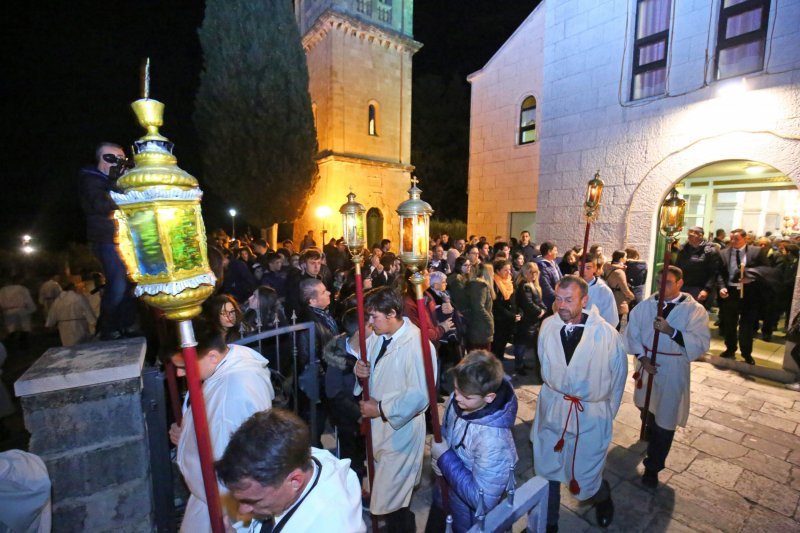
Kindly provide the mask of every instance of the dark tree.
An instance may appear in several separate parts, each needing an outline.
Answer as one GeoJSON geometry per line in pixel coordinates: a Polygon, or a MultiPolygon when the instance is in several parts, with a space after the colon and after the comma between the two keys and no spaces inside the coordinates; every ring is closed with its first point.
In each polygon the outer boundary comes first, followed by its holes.
{"type": "Polygon", "coordinates": [[[207,0],[205,18],[198,34],[205,58],[194,116],[203,148],[204,180],[218,195],[228,200],[239,209],[244,220],[263,226],[276,222],[292,221],[301,215],[318,177],[315,160],[317,144],[309,94],[307,65],[290,0],[207,0]]]}

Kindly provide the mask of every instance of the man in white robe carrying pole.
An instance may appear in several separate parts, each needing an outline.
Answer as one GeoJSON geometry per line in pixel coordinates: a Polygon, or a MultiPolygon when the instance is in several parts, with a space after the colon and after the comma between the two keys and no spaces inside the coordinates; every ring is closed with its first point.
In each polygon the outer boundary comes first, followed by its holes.
{"type": "Polygon", "coordinates": [[[596,307],[584,312],[588,299],[588,287],[585,281],[577,276],[570,275],[561,279],[556,287],[555,314],[543,322],[539,337],[539,351],[543,381],[531,435],[534,452],[534,466],[536,474],[550,480],[547,523],[548,533],[557,531],[561,483],[567,484],[571,492],[581,501],[591,500],[595,503],[597,524],[606,528],[613,520],[614,508],[608,482],[603,479],[603,470],[613,428],[613,420],[619,410],[627,373],[627,358],[622,340],[615,328],[600,316],[596,307]]]}
{"type": "Polygon", "coordinates": [[[612,291],[603,279],[599,277],[599,258],[597,253],[589,253],[586,258],[582,277],[588,286],[588,302],[584,308],[590,309],[594,306],[596,307],[600,316],[610,324],[616,328],[619,323],[619,317],[616,302],[612,291]]]}
{"type": "Polygon", "coordinates": [[[658,318],[658,294],[654,295],[637,305],[630,314],[626,335],[627,350],[638,358],[637,371],[633,377],[638,381],[633,398],[638,408],[644,409],[648,379],[654,379],[646,422],[645,437],[648,442],[647,456],[644,460],[645,471],[641,481],[646,487],[655,488],[658,484],[658,472],[664,469],[665,461],[671,446],[676,426],[685,426],[688,418],[690,401],[690,363],[696,360],[710,348],[710,333],[705,308],[687,293],[681,293],[683,274],[680,268],[670,265],[667,270],[664,297],[665,304],[662,318],[658,318]],[[655,367],[652,362],[653,339],[656,331],[660,334],[655,367]]]}

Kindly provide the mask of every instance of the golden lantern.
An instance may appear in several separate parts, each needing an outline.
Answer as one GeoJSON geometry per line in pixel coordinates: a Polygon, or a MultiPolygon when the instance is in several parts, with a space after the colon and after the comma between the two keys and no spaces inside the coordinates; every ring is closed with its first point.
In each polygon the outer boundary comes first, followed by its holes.
{"type": "Polygon", "coordinates": [[[399,247],[399,256],[402,262],[409,268],[413,270],[424,269],[428,262],[429,232],[430,217],[433,212],[432,207],[420,198],[421,191],[417,186],[418,181],[415,176],[411,179],[412,185],[408,191],[409,199],[401,203],[396,210],[399,217],[400,240],[399,247]]]}
{"type": "Polygon", "coordinates": [[[667,196],[660,208],[660,230],[662,234],[671,239],[678,235],[683,229],[685,209],[685,200],[679,196],[677,191],[674,187],[667,196]]]}
{"type": "Polygon", "coordinates": [[[584,203],[584,215],[588,221],[592,221],[597,217],[600,207],[601,199],[604,186],[604,182],[600,178],[599,169],[592,179],[587,183],[586,199],[584,203]]]}
{"type": "Polygon", "coordinates": [[[174,144],[159,133],[158,129],[163,123],[164,104],[148,97],[146,84],[143,98],[133,102],[132,108],[141,126],[148,132],[133,144],[135,167],[117,181],[122,193],[110,193],[120,209],[115,216],[118,222],[121,254],[131,276],[137,284],[135,295],[144,299],[147,303],[163,310],[168,318],[181,321],[190,319],[199,314],[202,302],[212,294],[216,280],[208,264],[205,230],[200,207],[202,193],[195,178],[177,166],[177,160],[172,152],[174,144]]]}
{"type": "Polygon", "coordinates": [[[360,203],[355,201],[356,195],[351,191],[347,196],[347,202],[340,207],[339,211],[342,216],[343,239],[351,254],[352,255],[360,255],[366,244],[365,221],[366,207],[360,203]]]}

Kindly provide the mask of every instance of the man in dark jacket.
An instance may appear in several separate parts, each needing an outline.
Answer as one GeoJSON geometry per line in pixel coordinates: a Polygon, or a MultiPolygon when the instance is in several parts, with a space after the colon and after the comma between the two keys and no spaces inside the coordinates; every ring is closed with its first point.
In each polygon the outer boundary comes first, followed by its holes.
{"type": "Polygon", "coordinates": [[[539,280],[542,291],[542,299],[544,304],[548,311],[548,315],[552,313],[551,309],[555,298],[555,288],[562,275],[560,270],[555,260],[558,255],[558,249],[554,242],[546,241],[540,245],[541,256],[536,261],[540,271],[540,278],[539,280]]]}
{"type": "Polygon", "coordinates": [[[135,302],[127,276],[126,268],[120,256],[117,243],[117,227],[113,216],[118,207],[109,195],[111,191],[120,192],[115,182],[109,175],[121,161],[125,160],[125,154],[120,145],[104,142],[98,145],[95,152],[96,166],[81,168],[79,175],[79,193],[81,205],[87,219],[87,238],[95,255],[101,263],[106,279],[106,283],[102,296],[98,331],[102,340],[113,340],[131,334],[136,316],[135,302]]]}
{"type": "Polygon", "coordinates": [[[684,280],[683,291],[690,294],[707,309],[713,303],[717,273],[720,267],[721,259],[717,245],[703,239],[703,228],[698,226],[689,229],[687,241],[677,255],[676,266],[683,270],[684,280]]]}

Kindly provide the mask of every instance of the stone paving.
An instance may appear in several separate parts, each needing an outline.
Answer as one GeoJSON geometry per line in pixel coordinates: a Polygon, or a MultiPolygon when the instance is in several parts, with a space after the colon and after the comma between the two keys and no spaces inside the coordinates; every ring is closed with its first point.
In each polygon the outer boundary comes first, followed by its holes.
{"type": "MultiPolygon", "coordinates": [[[[639,441],[640,415],[632,400],[634,382],[630,378],[627,382],[622,405],[614,424],[614,432],[606,466],[606,476],[611,484],[615,505],[615,519],[609,531],[724,531],[766,531],[777,532],[800,531],[800,394],[768,382],[756,380],[732,371],[719,370],[705,361],[692,364],[690,417],[686,428],[679,428],[664,471],[660,475],[660,486],[655,490],[646,489],[639,480],[646,443],[639,441]]],[[[531,378],[513,378],[520,403],[517,426],[513,429],[520,459],[516,469],[518,484],[534,476],[529,435],[540,385],[530,385],[531,378]]],[[[592,506],[581,504],[562,486],[561,532],[598,531],[592,506]]],[[[429,471],[427,458],[423,484],[415,494],[412,507],[417,514],[418,531],[423,531],[430,499],[429,471]]],[[[754,354],[757,358],[774,356],[774,344],[764,344],[766,349],[754,354]]],[[[524,531],[524,524],[518,522],[513,531],[524,531]]],[[[716,354],[719,350],[715,344],[709,353],[716,354]]]]}

